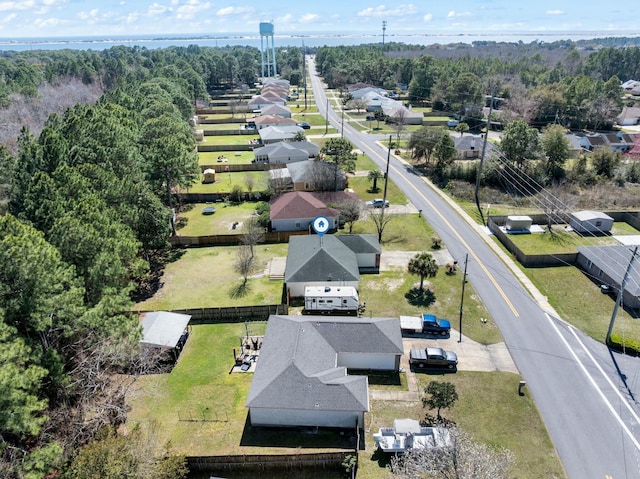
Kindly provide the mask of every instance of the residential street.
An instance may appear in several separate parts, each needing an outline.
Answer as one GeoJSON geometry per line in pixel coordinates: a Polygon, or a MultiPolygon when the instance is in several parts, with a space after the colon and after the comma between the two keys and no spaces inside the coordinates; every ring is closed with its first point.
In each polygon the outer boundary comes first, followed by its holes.
{"type": "MultiPolygon", "coordinates": [[[[633,479],[640,478],[640,371],[640,359],[612,353],[604,346],[562,321],[507,255],[494,245],[483,228],[477,225],[409,165],[392,155],[388,175],[404,192],[411,203],[418,208],[443,240],[452,256],[460,262],[469,254],[468,277],[501,331],[507,348],[518,370],[527,382],[527,394],[532,394],[570,479],[602,478],[633,479]]],[[[387,138],[358,132],[345,123],[344,135],[357,147],[373,159],[384,172],[386,166],[388,150],[376,141],[387,138]]],[[[313,60],[308,58],[316,102],[321,113],[325,113],[326,97],[315,71],[313,60]]],[[[340,130],[341,118],[330,107],[329,122],[340,130]]]]}

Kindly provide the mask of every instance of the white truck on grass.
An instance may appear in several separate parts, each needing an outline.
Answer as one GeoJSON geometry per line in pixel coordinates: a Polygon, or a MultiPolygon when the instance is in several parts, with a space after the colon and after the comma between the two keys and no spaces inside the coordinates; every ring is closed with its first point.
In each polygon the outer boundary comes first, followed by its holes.
{"type": "Polygon", "coordinates": [[[357,315],[361,307],[357,290],[351,286],[305,286],[304,314],[330,314],[357,315]]]}

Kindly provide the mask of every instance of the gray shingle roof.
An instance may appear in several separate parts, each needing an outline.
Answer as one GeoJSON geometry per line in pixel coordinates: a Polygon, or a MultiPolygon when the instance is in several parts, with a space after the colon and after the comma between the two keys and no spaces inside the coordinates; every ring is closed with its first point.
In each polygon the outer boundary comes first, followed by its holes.
{"type": "Polygon", "coordinates": [[[310,316],[270,316],[262,347],[246,403],[247,407],[339,411],[368,411],[368,384],[366,376],[347,376],[345,367],[337,367],[339,353],[362,353],[402,354],[403,349],[398,320],[394,318],[329,318],[310,316]]]}
{"type": "Polygon", "coordinates": [[[375,234],[345,234],[343,235],[336,235],[336,238],[350,248],[354,253],[359,254],[363,253],[368,254],[377,254],[381,253],[381,248],[379,243],[375,234]]]}
{"type": "MultiPolygon", "coordinates": [[[[578,252],[595,265],[605,274],[619,285],[623,281],[627,266],[630,262],[634,247],[632,246],[621,245],[621,246],[578,247],[578,252]]],[[[625,289],[631,294],[635,296],[640,296],[640,271],[636,262],[630,272],[629,278],[625,289]]]]}
{"type": "Polygon", "coordinates": [[[355,253],[333,235],[326,235],[322,237],[315,235],[307,235],[303,236],[294,236],[290,237],[285,273],[285,282],[326,281],[359,281],[360,277],[359,270],[355,253]]]}

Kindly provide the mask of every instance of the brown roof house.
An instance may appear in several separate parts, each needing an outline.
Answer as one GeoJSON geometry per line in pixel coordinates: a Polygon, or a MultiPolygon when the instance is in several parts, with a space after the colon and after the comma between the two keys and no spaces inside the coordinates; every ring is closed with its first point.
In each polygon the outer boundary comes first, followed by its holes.
{"type": "Polygon", "coordinates": [[[271,231],[309,231],[311,223],[316,216],[323,216],[327,218],[330,224],[330,229],[336,230],[338,226],[339,216],[339,210],[329,207],[319,199],[315,198],[313,194],[308,192],[297,191],[285,193],[272,200],[270,210],[271,231]]]}

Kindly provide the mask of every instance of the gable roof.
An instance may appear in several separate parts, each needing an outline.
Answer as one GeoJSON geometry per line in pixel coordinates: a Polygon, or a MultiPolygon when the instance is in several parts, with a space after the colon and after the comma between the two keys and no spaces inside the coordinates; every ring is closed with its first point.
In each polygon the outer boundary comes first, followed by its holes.
{"type": "Polygon", "coordinates": [[[270,220],[277,220],[307,218],[314,218],[317,216],[338,217],[339,213],[336,209],[327,207],[325,203],[316,198],[312,194],[305,192],[298,191],[294,192],[284,193],[271,202],[270,213],[270,220]]]}
{"type": "Polygon", "coordinates": [[[267,114],[280,116],[284,114],[290,116],[291,112],[290,108],[286,106],[278,104],[271,104],[264,107],[261,112],[260,116],[267,115],[267,114]]]}
{"type": "Polygon", "coordinates": [[[377,254],[381,254],[381,248],[376,235],[374,234],[341,234],[334,236],[340,241],[347,246],[348,246],[350,250],[357,254],[369,254],[373,253],[377,254]]]}
{"type": "MultiPolygon", "coordinates": [[[[293,182],[298,183],[304,182],[309,180],[313,180],[314,173],[313,169],[316,165],[316,172],[318,168],[331,168],[331,171],[334,171],[334,167],[328,162],[320,160],[306,160],[308,161],[303,161],[287,164],[286,168],[288,169],[293,182]]],[[[343,184],[347,176],[339,168],[337,172],[339,182],[343,184]]]]}
{"type": "Polygon", "coordinates": [[[304,133],[304,130],[296,125],[280,125],[276,126],[270,126],[263,128],[259,130],[259,134],[262,140],[288,139],[292,139],[300,132],[304,133]]]}
{"type": "Polygon", "coordinates": [[[291,118],[287,118],[277,115],[260,115],[253,120],[256,125],[296,125],[297,121],[291,118]]]}
{"type": "Polygon", "coordinates": [[[269,318],[260,355],[246,402],[247,407],[336,411],[369,411],[367,376],[348,376],[344,367],[337,366],[339,353],[375,353],[399,355],[403,352],[402,340],[398,323],[395,318],[324,318],[312,316],[280,316],[274,315],[269,318]]]}
{"type": "Polygon", "coordinates": [[[310,281],[359,281],[360,275],[355,253],[333,235],[325,235],[321,237],[317,235],[307,235],[290,237],[284,279],[286,283],[310,281]]]}
{"type": "Polygon", "coordinates": [[[265,97],[261,95],[256,95],[258,96],[255,96],[250,100],[248,104],[249,106],[253,105],[270,104],[274,104],[274,100],[265,97]]]}

